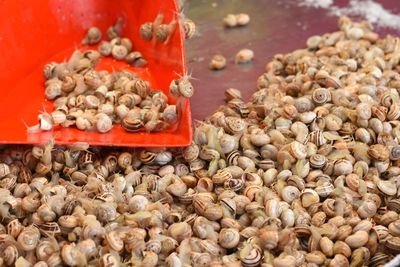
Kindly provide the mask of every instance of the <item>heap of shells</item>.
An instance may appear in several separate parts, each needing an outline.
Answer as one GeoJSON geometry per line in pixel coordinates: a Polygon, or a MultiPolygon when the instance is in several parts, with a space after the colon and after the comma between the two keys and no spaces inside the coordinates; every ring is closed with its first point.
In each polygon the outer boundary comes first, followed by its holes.
{"type": "Polygon", "coordinates": [[[145,131],[150,132],[164,130],[171,124],[176,122],[178,117],[176,106],[168,104],[168,96],[160,90],[151,90],[149,82],[144,80],[131,71],[127,70],[111,73],[107,71],[96,71],[94,68],[100,58],[100,54],[94,50],[83,52],[76,50],[67,63],[50,63],[45,66],[44,73],[46,80],[45,94],[47,99],[54,100],[54,112],[39,114],[39,124],[34,127],[43,130],[51,130],[54,126],[69,127],[74,126],[80,130],[91,131],[97,131],[101,133],[109,132],[115,123],[121,124],[126,131],[133,132],[145,131]]]}
{"type": "MultiPolygon", "coordinates": [[[[52,62],[45,65],[43,72],[45,79],[45,95],[47,99],[54,101],[54,111],[50,113],[44,112],[38,116],[39,124],[29,128],[30,133],[41,129],[47,131],[57,127],[74,127],[86,131],[97,131],[101,133],[106,133],[110,131],[114,124],[120,124],[127,132],[138,132],[142,131],[153,132],[163,131],[178,121],[178,111],[176,105],[169,104],[167,95],[160,90],[152,90],[149,83],[128,69],[113,73],[103,70],[99,71],[95,69],[102,56],[112,55],[115,59],[121,60],[125,59],[130,64],[137,67],[147,64],[139,52],[132,52],[132,43],[130,39],[120,37],[121,31],[121,20],[117,20],[116,24],[107,30],[108,37],[111,41],[103,41],[99,46],[99,50],[88,50],[84,52],[76,50],[67,62],[58,63],[52,62]]],[[[176,97],[192,97],[194,90],[187,74],[171,82],[170,90],[172,95],[176,97]]],[[[83,41],[84,44],[95,44],[101,41],[101,31],[93,26],[88,31],[83,41]]]]}
{"type": "Polygon", "coordinates": [[[147,65],[147,61],[139,51],[133,51],[133,45],[131,40],[126,37],[122,37],[123,20],[122,17],[118,17],[114,25],[109,27],[106,32],[109,41],[101,41],[102,37],[102,34],[99,28],[95,27],[89,28],[83,40],[82,39],[82,44],[87,45],[98,45],[98,51],[102,56],[106,57],[111,56],[117,60],[123,60],[129,64],[134,67],[143,67],[147,65]]]}
{"type": "Polygon", "coordinates": [[[400,157],[399,88],[400,39],[389,35],[381,39],[367,22],[355,23],[344,17],[339,20],[340,31],[309,38],[306,47],[285,55],[277,55],[266,66],[266,71],[257,81],[258,89],[247,104],[243,99],[239,90],[230,87],[225,93],[226,104],[205,120],[195,124],[193,143],[189,147],[169,149],[156,148],[124,149],[90,147],[82,142],[66,148],[51,143],[41,146],[6,146],[0,154],[0,266],[168,266],[270,267],[325,266],[333,267],[366,266],[382,266],[400,252],[400,157]]]}

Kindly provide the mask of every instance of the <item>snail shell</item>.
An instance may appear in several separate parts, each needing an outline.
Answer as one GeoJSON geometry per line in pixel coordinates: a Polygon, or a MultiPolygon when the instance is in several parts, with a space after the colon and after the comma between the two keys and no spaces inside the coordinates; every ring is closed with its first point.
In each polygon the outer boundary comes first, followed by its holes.
{"type": "Polygon", "coordinates": [[[235,134],[243,132],[246,126],[246,124],[244,120],[240,118],[236,117],[229,116],[225,118],[226,128],[224,129],[233,134],[235,134]]]}
{"type": "Polygon", "coordinates": [[[2,252],[2,256],[6,265],[11,266],[15,264],[19,256],[19,253],[17,247],[14,245],[8,245],[2,252]]]}
{"type": "Polygon", "coordinates": [[[118,60],[123,60],[127,56],[129,51],[128,50],[126,46],[122,45],[114,45],[112,48],[112,49],[111,53],[114,58],[118,60]]]}
{"type": "Polygon", "coordinates": [[[248,243],[240,250],[239,255],[239,257],[241,262],[244,267],[252,267],[259,266],[259,265],[263,259],[263,254],[262,250],[259,246],[248,243]]]}
{"type": "Polygon", "coordinates": [[[350,257],[351,255],[351,248],[345,242],[341,241],[336,241],[333,247],[333,253],[336,254],[341,254],[347,257],[350,257]]]}
{"type": "Polygon", "coordinates": [[[400,117],[400,107],[398,103],[393,103],[389,108],[387,115],[387,120],[391,121],[396,120],[400,117]]]}
{"type": "Polygon", "coordinates": [[[248,49],[242,49],[236,54],[235,59],[235,63],[238,64],[243,64],[248,63],[252,61],[254,57],[254,52],[252,50],[248,49]]]}
{"type": "Polygon", "coordinates": [[[150,41],[153,37],[153,23],[151,22],[146,22],[140,26],[139,31],[140,36],[143,40],[150,41]]]}
{"type": "Polygon", "coordinates": [[[10,174],[10,169],[8,165],[4,163],[0,163],[0,178],[2,178],[10,174]]]}
{"type": "Polygon", "coordinates": [[[63,94],[62,88],[62,84],[63,84],[60,80],[56,79],[58,80],[48,80],[53,82],[46,83],[45,94],[46,98],[50,100],[54,100],[55,99],[63,94]]]}
{"type": "Polygon", "coordinates": [[[330,101],[331,99],[331,94],[329,90],[324,88],[318,88],[314,90],[312,94],[312,99],[315,103],[320,105],[325,104],[325,103],[330,101]]]}
{"type": "Polygon", "coordinates": [[[142,120],[133,118],[125,117],[122,121],[121,125],[126,131],[131,132],[138,132],[144,129],[144,124],[142,120]]]}
{"type": "Polygon", "coordinates": [[[240,237],[239,231],[237,229],[233,228],[224,228],[219,232],[218,242],[221,246],[222,247],[228,249],[236,247],[239,243],[240,237]]]}
{"type": "Polygon", "coordinates": [[[317,192],[312,189],[308,188],[306,189],[305,189],[301,195],[301,199],[302,205],[303,207],[307,208],[314,204],[319,202],[320,200],[320,198],[317,192]]]}
{"type": "Polygon", "coordinates": [[[298,188],[293,186],[285,186],[282,190],[281,195],[283,200],[288,203],[290,204],[291,203],[296,199],[298,199],[300,195],[300,192],[298,188]]]}
{"type": "Polygon", "coordinates": [[[223,56],[219,54],[215,55],[214,55],[209,64],[209,68],[212,70],[221,70],[225,68],[226,66],[226,58],[223,56]]]}
{"type": "Polygon", "coordinates": [[[179,222],[181,223],[175,223],[169,226],[168,231],[168,235],[175,239],[176,241],[180,242],[183,240],[192,236],[192,231],[191,227],[188,223],[184,222],[179,222]]]}
{"type": "Polygon", "coordinates": [[[110,231],[112,232],[108,232],[105,236],[105,239],[108,245],[114,250],[118,252],[120,252],[122,251],[124,247],[124,243],[122,238],[121,237],[118,232],[114,231],[110,231]]]}
{"type": "Polygon", "coordinates": [[[357,248],[364,246],[368,241],[369,237],[368,233],[365,231],[358,231],[353,234],[349,236],[345,239],[345,241],[350,247],[354,249],[357,248]]]}
{"type": "Polygon", "coordinates": [[[321,250],[325,255],[329,257],[333,256],[333,246],[334,244],[332,240],[331,240],[327,237],[322,237],[320,240],[320,246],[321,250]]]}
{"type": "Polygon", "coordinates": [[[121,38],[121,45],[125,46],[129,54],[130,51],[131,53],[132,47],[132,41],[128,38],[121,38]]]}
{"type": "Polygon", "coordinates": [[[379,179],[376,183],[377,188],[383,193],[386,195],[391,196],[392,196],[396,195],[397,191],[397,188],[394,182],[390,180],[381,180],[379,179]]]}
{"type": "Polygon", "coordinates": [[[396,253],[398,253],[400,250],[400,237],[391,237],[387,239],[385,244],[387,248],[396,253]]]}
{"type": "Polygon", "coordinates": [[[277,267],[283,267],[296,266],[296,258],[293,256],[289,255],[285,255],[285,256],[275,258],[273,261],[274,266],[277,267]]]}
{"type": "Polygon", "coordinates": [[[186,40],[193,38],[196,32],[196,27],[195,23],[191,20],[187,18],[186,17],[183,23],[183,26],[185,37],[186,40]]]}
{"type": "Polygon", "coordinates": [[[390,160],[395,161],[400,159],[400,146],[398,145],[393,146],[390,150],[390,160]]]}
{"type": "Polygon", "coordinates": [[[217,173],[212,176],[212,181],[216,184],[224,184],[224,182],[232,178],[232,177],[231,173],[226,170],[222,169],[223,170],[218,170],[217,173]]]}
{"type": "Polygon", "coordinates": [[[387,229],[385,226],[379,225],[377,225],[373,227],[373,231],[376,235],[379,243],[384,243],[389,235],[388,227],[387,229]]]}
{"type": "Polygon", "coordinates": [[[99,53],[104,56],[109,56],[111,55],[113,46],[112,46],[110,42],[106,41],[102,41],[98,48],[99,53]]]}
{"type": "Polygon", "coordinates": [[[279,235],[277,229],[273,227],[266,227],[259,230],[259,237],[263,248],[266,249],[271,250],[275,248],[278,244],[279,239],[279,235]]]}
{"type": "Polygon", "coordinates": [[[301,143],[297,141],[293,141],[290,145],[289,147],[289,151],[291,155],[297,159],[305,159],[307,155],[307,147],[301,143]]]}
{"type": "Polygon", "coordinates": [[[96,27],[92,27],[90,28],[89,28],[82,42],[83,44],[92,45],[96,44],[101,41],[102,35],[100,29],[99,29],[96,27]]]}
{"type": "Polygon", "coordinates": [[[310,164],[310,165],[312,168],[321,169],[326,165],[327,161],[326,157],[323,155],[319,154],[315,154],[311,156],[309,160],[310,164]]]}
{"type": "Polygon", "coordinates": [[[179,79],[177,85],[179,92],[180,95],[186,98],[188,98],[192,97],[194,93],[194,89],[192,84],[191,83],[188,78],[182,78],[184,79],[179,79]]]}
{"type": "Polygon", "coordinates": [[[20,223],[18,219],[15,219],[11,221],[7,224],[7,234],[15,238],[17,238],[20,233],[23,229],[23,225],[20,223]]]}
{"type": "Polygon", "coordinates": [[[229,14],[225,16],[223,20],[223,24],[227,27],[233,27],[237,26],[237,19],[236,15],[232,14],[229,14]]]}
{"type": "Polygon", "coordinates": [[[231,179],[227,179],[224,183],[224,187],[225,189],[229,189],[235,191],[235,192],[239,191],[245,187],[245,183],[243,179],[239,179],[229,178],[231,179]]]}
{"type": "Polygon", "coordinates": [[[319,251],[313,251],[311,252],[306,254],[305,257],[306,261],[311,264],[315,264],[320,265],[324,263],[326,259],[326,257],[323,252],[319,251]]]}
{"type": "Polygon", "coordinates": [[[341,266],[345,267],[346,266],[350,266],[347,257],[341,254],[336,254],[332,260],[331,261],[329,265],[331,267],[337,267],[341,266]]]}
{"type": "Polygon", "coordinates": [[[21,247],[24,251],[31,251],[35,249],[39,241],[40,237],[40,233],[38,229],[36,227],[30,226],[22,230],[17,239],[18,242],[21,247]]]}
{"type": "Polygon", "coordinates": [[[97,130],[101,133],[105,133],[111,131],[111,130],[113,126],[111,118],[107,115],[103,113],[100,113],[96,115],[97,119],[96,122],[96,126],[97,130]]]}
{"type": "Polygon", "coordinates": [[[385,161],[390,158],[390,153],[389,149],[385,146],[380,144],[374,144],[376,145],[371,145],[368,150],[368,156],[369,156],[373,159],[380,161],[385,161]]]}
{"type": "Polygon", "coordinates": [[[47,64],[46,64],[43,69],[43,74],[46,80],[48,80],[52,78],[54,78],[56,68],[58,64],[55,62],[51,62],[47,64]]]}
{"type": "Polygon", "coordinates": [[[127,55],[125,60],[126,60],[129,65],[136,67],[145,67],[143,66],[147,65],[147,61],[139,51],[135,51],[131,52],[127,55]]]}
{"type": "Polygon", "coordinates": [[[118,259],[114,255],[110,253],[106,253],[100,257],[99,262],[101,267],[116,267],[120,265],[118,259]]]}
{"type": "Polygon", "coordinates": [[[244,13],[240,13],[236,15],[236,21],[238,26],[244,26],[248,24],[249,24],[250,20],[250,16],[248,14],[244,13]]]}
{"type": "Polygon", "coordinates": [[[170,34],[170,26],[167,24],[162,24],[158,26],[155,32],[155,36],[158,41],[161,42],[165,42],[168,38],[170,34]]]}
{"type": "Polygon", "coordinates": [[[377,210],[377,206],[375,202],[371,200],[365,200],[363,203],[357,210],[358,215],[362,218],[370,218],[374,216],[376,214],[377,210]]]}

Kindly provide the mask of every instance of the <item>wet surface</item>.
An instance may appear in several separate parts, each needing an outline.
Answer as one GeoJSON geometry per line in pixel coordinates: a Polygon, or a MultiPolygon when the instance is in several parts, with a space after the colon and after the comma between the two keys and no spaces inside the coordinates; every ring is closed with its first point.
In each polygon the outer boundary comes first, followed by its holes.
{"type": "MultiPolygon", "coordinates": [[[[337,30],[337,17],[328,14],[326,10],[313,8],[301,7],[297,5],[298,1],[250,0],[188,0],[185,6],[185,12],[197,25],[199,36],[187,41],[187,53],[188,69],[194,78],[193,83],[197,91],[191,101],[193,119],[203,119],[223,104],[223,96],[225,89],[232,87],[242,90],[245,101],[255,91],[257,78],[262,74],[266,63],[277,53],[286,53],[296,49],[303,48],[308,37],[312,35],[325,33],[337,30]],[[229,13],[248,13],[252,19],[249,25],[241,28],[225,29],[222,24],[223,17],[229,13]],[[252,49],[255,53],[255,58],[252,63],[239,66],[234,63],[234,56],[242,48],[252,49]],[[210,60],[217,52],[227,57],[227,67],[220,71],[212,71],[207,68],[210,60]]],[[[388,0],[375,1],[395,13],[400,12],[400,6],[398,1],[388,0]]],[[[377,27],[376,30],[381,36],[388,33],[399,34],[400,32],[377,27]]],[[[348,1],[339,0],[334,3],[343,7],[348,1]]]]}

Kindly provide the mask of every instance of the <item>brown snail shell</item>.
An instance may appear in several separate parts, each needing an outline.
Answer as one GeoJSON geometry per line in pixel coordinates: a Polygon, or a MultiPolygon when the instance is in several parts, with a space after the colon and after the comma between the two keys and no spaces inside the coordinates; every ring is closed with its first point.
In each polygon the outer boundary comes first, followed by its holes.
{"type": "Polygon", "coordinates": [[[129,65],[136,67],[145,67],[143,66],[147,65],[147,61],[139,51],[133,51],[128,54],[125,59],[129,65]]]}
{"type": "Polygon", "coordinates": [[[371,146],[370,147],[368,150],[368,154],[371,158],[376,160],[383,161],[387,160],[390,156],[390,152],[388,148],[385,146],[380,144],[376,144],[371,146]]]}
{"type": "Polygon", "coordinates": [[[259,266],[259,265],[263,259],[263,255],[262,250],[259,246],[248,243],[240,250],[239,255],[239,257],[243,266],[246,267],[250,267],[259,266]]]}
{"type": "Polygon", "coordinates": [[[82,42],[83,44],[92,45],[96,44],[101,41],[102,35],[100,29],[99,29],[96,27],[92,27],[90,28],[89,28],[82,42]]]}
{"type": "Polygon", "coordinates": [[[219,232],[218,242],[221,246],[222,247],[228,249],[236,247],[239,243],[240,239],[240,235],[238,230],[234,228],[224,228],[219,232]]]}
{"type": "Polygon", "coordinates": [[[139,29],[140,37],[144,40],[148,41],[152,39],[153,37],[153,23],[151,22],[147,22],[143,24],[142,24],[139,29]]]}
{"type": "Polygon", "coordinates": [[[184,78],[183,79],[179,79],[177,85],[179,92],[180,95],[186,98],[188,98],[192,97],[194,93],[194,89],[193,86],[189,80],[190,79],[184,78]]]}
{"type": "Polygon", "coordinates": [[[125,59],[129,52],[125,45],[114,45],[112,48],[112,49],[111,53],[114,58],[118,60],[122,60],[125,59]]]}
{"type": "Polygon", "coordinates": [[[193,38],[196,32],[196,26],[194,22],[191,19],[185,18],[183,22],[183,27],[186,41],[187,40],[193,38]]]}
{"type": "Polygon", "coordinates": [[[144,129],[144,124],[142,120],[138,119],[132,119],[128,117],[124,118],[121,125],[126,131],[131,132],[138,132],[144,129]]]}
{"type": "Polygon", "coordinates": [[[330,101],[331,99],[331,94],[329,90],[324,88],[318,88],[314,90],[312,95],[312,99],[316,104],[320,104],[321,105],[325,103],[330,101]]]}
{"type": "Polygon", "coordinates": [[[225,68],[226,66],[226,58],[223,56],[219,54],[215,55],[214,55],[209,64],[209,68],[212,70],[221,70],[225,68]]]}
{"type": "Polygon", "coordinates": [[[248,49],[241,49],[235,56],[235,63],[238,64],[244,64],[248,63],[252,61],[254,57],[254,52],[252,50],[248,49]]]}

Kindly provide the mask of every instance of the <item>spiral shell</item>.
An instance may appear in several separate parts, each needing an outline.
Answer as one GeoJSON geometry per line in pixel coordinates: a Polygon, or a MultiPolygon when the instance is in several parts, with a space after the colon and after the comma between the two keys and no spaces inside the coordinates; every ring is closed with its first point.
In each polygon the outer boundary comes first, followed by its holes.
{"type": "Polygon", "coordinates": [[[144,128],[144,124],[142,120],[127,117],[123,119],[121,125],[124,129],[125,130],[129,132],[138,132],[143,130],[144,128]]]}
{"type": "Polygon", "coordinates": [[[2,178],[8,175],[9,173],[10,175],[10,169],[8,165],[4,163],[0,163],[0,178],[2,178]]]}
{"type": "Polygon", "coordinates": [[[362,218],[368,218],[372,217],[376,214],[377,210],[377,206],[375,202],[371,200],[365,200],[362,204],[357,210],[357,212],[361,219],[362,218]]]}
{"type": "Polygon", "coordinates": [[[400,251],[400,237],[391,237],[387,239],[385,245],[389,250],[394,252],[395,253],[399,253],[400,251]]]}
{"type": "Polygon", "coordinates": [[[291,203],[296,199],[298,199],[300,196],[300,192],[298,188],[293,186],[288,185],[290,186],[285,186],[282,190],[281,195],[283,200],[288,203],[290,204],[291,203]]]}
{"type": "Polygon", "coordinates": [[[307,208],[314,204],[319,202],[320,198],[317,192],[312,189],[306,188],[301,195],[301,199],[302,205],[303,207],[307,208]]]}
{"type": "Polygon", "coordinates": [[[222,169],[223,170],[218,170],[217,173],[212,176],[212,181],[216,184],[224,184],[226,180],[232,179],[232,174],[226,170],[222,169]]]}
{"type": "Polygon", "coordinates": [[[396,185],[393,181],[389,180],[381,180],[379,179],[376,183],[377,188],[383,193],[384,193],[385,195],[392,196],[396,195],[397,191],[397,189],[396,185]]]}
{"type": "Polygon", "coordinates": [[[21,232],[18,236],[17,240],[19,244],[24,251],[31,251],[35,249],[38,243],[40,238],[40,234],[39,230],[35,227],[31,226],[24,229],[21,232]]]}
{"type": "Polygon", "coordinates": [[[309,160],[310,164],[310,165],[312,168],[321,169],[325,166],[327,162],[327,158],[323,155],[319,154],[315,154],[311,156],[309,160]]]}
{"type": "Polygon", "coordinates": [[[182,222],[178,223],[175,223],[171,225],[170,226],[168,229],[168,235],[175,239],[176,241],[180,242],[183,240],[192,236],[192,229],[190,225],[186,222],[182,222]]]}
{"type": "Polygon", "coordinates": [[[246,124],[244,120],[242,119],[241,118],[228,116],[228,117],[225,118],[226,128],[227,131],[233,134],[235,134],[242,133],[244,130],[246,126],[246,124]]]}
{"type": "Polygon", "coordinates": [[[331,94],[329,90],[324,88],[318,88],[314,90],[312,94],[312,100],[317,104],[321,105],[325,103],[330,101],[331,99],[331,94]]]}
{"type": "Polygon", "coordinates": [[[385,146],[380,144],[374,144],[376,145],[371,145],[368,150],[368,155],[373,159],[380,161],[384,161],[390,158],[390,153],[389,149],[385,146]]]}
{"type": "Polygon", "coordinates": [[[350,247],[354,249],[357,248],[364,246],[368,241],[369,237],[368,233],[365,231],[357,231],[352,235],[348,236],[345,240],[345,241],[350,247]]]}
{"type": "Polygon", "coordinates": [[[226,58],[223,56],[219,54],[215,55],[214,55],[209,64],[209,68],[212,70],[221,70],[225,68],[226,64],[226,58]]]}
{"type": "Polygon", "coordinates": [[[241,49],[235,56],[235,63],[238,64],[244,64],[248,63],[252,61],[254,57],[254,52],[252,50],[248,49],[241,49]]]}
{"type": "Polygon", "coordinates": [[[305,159],[307,155],[307,147],[299,142],[298,141],[293,141],[290,145],[289,147],[289,151],[292,156],[297,159],[305,159]]]}
{"type": "Polygon", "coordinates": [[[179,79],[177,84],[178,90],[180,95],[186,98],[189,98],[193,96],[194,92],[194,88],[192,84],[191,83],[188,78],[181,78],[183,79],[179,79]]]}
{"type": "Polygon", "coordinates": [[[259,266],[259,265],[263,259],[263,254],[262,250],[259,246],[248,243],[240,250],[239,254],[239,258],[241,262],[244,267],[252,267],[259,266]]]}
{"type": "Polygon", "coordinates": [[[223,248],[230,249],[235,247],[239,244],[240,236],[239,232],[237,229],[233,228],[224,228],[219,232],[218,242],[223,248]]]}
{"type": "Polygon", "coordinates": [[[191,19],[185,18],[183,22],[183,28],[185,36],[185,39],[189,39],[193,38],[196,32],[196,26],[194,22],[191,19]]]}
{"type": "Polygon", "coordinates": [[[96,44],[101,41],[102,36],[101,31],[96,27],[93,27],[89,28],[82,42],[84,44],[92,45],[96,44]]]}

